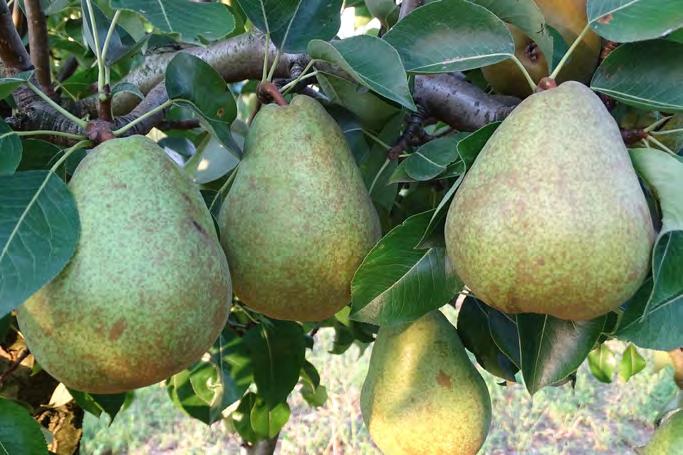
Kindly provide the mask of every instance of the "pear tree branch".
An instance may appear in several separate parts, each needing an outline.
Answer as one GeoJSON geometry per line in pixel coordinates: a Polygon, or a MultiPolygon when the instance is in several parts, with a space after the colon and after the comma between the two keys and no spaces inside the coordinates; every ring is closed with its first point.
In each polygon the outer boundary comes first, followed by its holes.
{"type": "MultiPolygon", "coordinates": [[[[440,74],[436,75],[420,75],[416,77],[414,95],[415,101],[424,107],[426,116],[437,118],[457,130],[473,131],[492,121],[502,120],[514,109],[506,99],[488,94],[466,81],[460,74],[440,74]]],[[[215,69],[226,82],[236,82],[248,79],[258,80],[261,76],[266,43],[262,36],[255,34],[246,34],[224,40],[205,47],[194,47],[181,50],[203,59],[215,69]]],[[[149,55],[142,64],[127,75],[123,81],[136,85],[146,97],[141,101],[134,95],[125,92],[117,94],[112,101],[112,110],[115,116],[111,130],[119,129],[166,102],[168,98],[163,83],[165,68],[177,52],[168,52],[149,55]]],[[[82,128],[60,117],[48,106],[38,100],[29,100],[17,119],[10,120],[12,128],[23,130],[33,129],[54,130],[84,135],[82,128]]],[[[292,70],[305,67],[310,60],[305,54],[281,54],[274,74],[274,78],[287,79],[292,77],[292,70]]],[[[125,134],[144,134],[163,120],[163,110],[147,117],[128,130],[125,134]]],[[[69,110],[79,117],[88,112],[93,119],[97,117],[97,95],[82,101],[69,110]]],[[[274,58],[276,51],[275,46],[269,45],[270,62],[274,58]]]]}
{"type": "Polygon", "coordinates": [[[42,90],[49,95],[53,94],[51,83],[50,62],[50,58],[48,40],[48,34],[45,15],[43,14],[39,0],[24,0],[28,24],[29,47],[31,60],[36,72],[36,78],[42,90]]]}
{"type": "Polygon", "coordinates": [[[5,0],[0,0],[0,57],[10,75],[20,72],[32,69],[32,65],[30,57],[24,46],[15,26],[12,17],[12,13],[9,9],[5,0]]]}

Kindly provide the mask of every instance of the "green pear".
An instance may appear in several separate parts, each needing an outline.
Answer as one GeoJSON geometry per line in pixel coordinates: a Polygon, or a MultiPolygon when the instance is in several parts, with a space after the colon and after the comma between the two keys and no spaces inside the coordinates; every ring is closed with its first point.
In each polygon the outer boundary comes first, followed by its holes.
{"type": "Polygon", "coordinates": [[[683,455],[683,409],[679,409],[666,417],[662,422],[647,445],[638,452],[642,455],[683,455]]]}
{"type": "Polygon", "coordinates": [[[482,378],[470,361],[455,329],[441,312],[436,310],[413,322],[380,327],[372,352],[368,373],[362,389],[360,403],[364,421],[374,442],[386,455],[476,454],[486,438],[491,421],[491,404],[488,390],[482,378]]]}
{"type": "Polygon", "coordinates": [[[225,323],[231,300],[231,286],[227,262],[220,246],[210,214],[197,188],[152,140],[141,136],[106,141],[95,148],[82,160],[69,184],[78,208],[81,226],[80,239],[74,256],[61,273],[18,308],[18,323],[30,349],[42,367],[70,388],[102,394],[116,393],[156,383],[189,366],[211,347],[225,323]]]}
{"type": "Polygon", "coordinates": [[[451,203],[446,222],[445,231],[447,251],[459,277],[484,302],[506,313],[540,313],[571,320],[591,319],[616,308],[636,292],[648,271],[654,234],[650,212],[616,123],[597,96],[581,83],[569,81],[556,88],[534,94],[522,102],[498,128],[481,151],[451,203]]]}
{"type": "MultiPolygon", "coordinates": [[[[544,16],[547,24],[560,34],[554,39],[562,38],[567,46],[571,45],[583,31],[587,23],[586,0],[535,0],[544,16]]],[[[602,47],[602,39],[594,31],[588,30],[584,34],[580,44],[576,47],[556,78],[558,82],[573,80],[584,82],[589,81],[597,65],[602,47]]],[[[530,86],[520,69],[512,60],[506,60],[482,69],[482,74],[496,92],[507,95],[512,95],[523,98],[531,94],[530,86]]],[[[535,83],[549,74],[547,59],[529,36],[518,27],[508,24],[515,46],[515,54],[535,83]]]]}
{"type": "Polygon", "coordinates": [[[322,320],[330,317],[350,301],[350,284],[354,273],[366,254],[380,237],[380,227],[377,215],[341,130],[320,104],[311,98],[299,95],[288,106],[264,105],[255,118],[246,139],[245,153],[232,187],[221,209],[218,221],[221,231],[221,241],[230,263],[237,297],[252,309],[277,319],[308,321],[322,320]]]}

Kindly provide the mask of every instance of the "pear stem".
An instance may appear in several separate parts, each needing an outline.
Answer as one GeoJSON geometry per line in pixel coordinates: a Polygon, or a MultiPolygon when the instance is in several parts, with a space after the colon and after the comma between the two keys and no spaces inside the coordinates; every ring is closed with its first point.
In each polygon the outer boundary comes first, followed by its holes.
{"type": "Polygon", "coordinates": [[[58,131],[48,130],[35,130],[31,131],[11,131],[0,135],[0,140],[6,137],[14,135],[19,136],[35,136],[44,135],[62,137],[70,139],[81,140],[87,139],[84,135],[80,135],[76,134],[58,131]]]}
{"type": "Polygon", "coordinates": [[[391,161],[391,160],[387,158],[380,169],[379,169],[372,182],[369,188],[368,189],[368,194],[372,195],[372,193],[377,182],[379,178],[386,168],[391,161]]]}
{"type": "MultiPolygon", "coordinates": [[[[315,59],[311,59],[301,72],[298,77],[288,83],[284,86],[283,86],[281,90],[283,93],[290,89],[292,87],[299,83],[304,77],[310,68],[312,67],[316,60],[315,59]]],[[[317,75],[317,71],[311,74],[313,74],[317,75]]]]}
{"type": "Polygon", "coordinates": [[[392,147],[375,135],[364,129],[360,130],[367,136],[375,142],[386,149],[388,152],[392,147]]]}
{"type": "Polygon", "coordinates": [[[162,104],[147,112],[134,120],[120,128],[111,132],[115,136],[120,136],[134,126],[149,117],[169,107],[173,104],[173,100],[167,100],[162,104]]]}
{"type": "Polygon", "coordinates": [[[64,153],[50,169],[50,173],[54,173],[59,167],[71,154],[77,150],[88,146],[92,144],[92,141],[88,140],[84,140],[77,143],[65,151],[64,153]]]}
{"type": "Polygon", "coordinates": [[[677,156],[675,152],[655,138],[653,136],[649,135],[647,139],[652,142],[664,151],[674,156],[677,156]]]}
{"type": "Polygon", "coordinates": [[[269,57],[270,47],[270,35],[268,32],[265,37],[264,56],[263,66],[262,71],[262,77],[261,82],[265,82],[267,80],[268,68],[269,57]]]}
{"type": "Polygon", "coordinates": [[[95,47],[94,52],[95,53],[98,70],[98,81],[97,85],[98,89],[98,94],[102,97],[104,94],[105,76],[104,65],[104,59],[102,55],[102,49],[100,48],[99,37],[94,11],[91,0],[86,0],[86,5],[88,12],[88,16],[90,21],[91,31],[94,47],[95,47]]]}
{"type": "Polygon", "coordinates": [[[57,111],[65,117],[73,122],[82,128],[85,128],[87,124],[85,121],[77,117],[62,107],[58,104],[31,82],[27,81],[27,86],[37,95],[57,111]]]}
{"type": "Polygon", "coordinates": [[[267,81],[272,81],[275,72],[281,56],[281,51],[278,49],[275,56],[269,72],[267,77],[267,81]]]}
{"type": "Polygon", "coordinates": [[[318,73],[319,72],[315,71],[306,75],[301,75],[296,79],[288,83],[284,86],[282,87],[281,92],[284,93],[293,88],[301,81],[313,77],[317,76],[318,73]]]}
{"type": "Polygon", "coordinates": [[[262,102],[266,102],[271,100],[280,106],[287,106],[288,104],[287,100],[283,96],[276,86],[271,82],[261,82],[258,86],[257,91],[257,95],[262,102]]]}
{"type": "Polygon", "coordinates": [[[590,30],[590,23],[587,23],[581,32],[577,37],[558,63],[557,65],[549,76],[550,79],[555,79],[573,52],[583,40],[586,35],[590,30]]]}
{"type": "Polygon", "coordinates": [[[519,69],[527,81],[531,89],[532,93],[535,91],[537,86],[524,66],[520,60],[513,54],[511,58],[513,62],[517,65],[519,69]]]}
{"type": "Polygon", "coordinates": [[[106,59],[108,52],[111,40],[115,32],[117,23],[121,14],[121,10],[116,10],[112,19],[112,21],[108,29],[102,49],[101,54],[101,58],[104,70],[104,83],[105,85],[110,83],[110,72],[106,65],[106,59]]]}
{"type": "Polygon", "coordinates": [[[658,136],[662,136],[666,135],[683,133],[683,128],[679,128],[679,129],[666,130],[662,131],[654,131],[650,132],[650,135],[658,136]]]}

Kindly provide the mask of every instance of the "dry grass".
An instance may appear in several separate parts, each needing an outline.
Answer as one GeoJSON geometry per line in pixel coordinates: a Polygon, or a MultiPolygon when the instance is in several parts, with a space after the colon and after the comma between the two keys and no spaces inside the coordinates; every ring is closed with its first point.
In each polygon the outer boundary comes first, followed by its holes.
{"type": "MultiPolygon", "coordinates": [[[[653,430],[653,421],[676,395],[670,367],[654,372],[650,353],[643,351],[649,363],[646,369],[626,383],[619,380],[611,385],[601,383],[594,379],[585,364],[579,371],[575,390],[568,385],[541,390],[532,399],[521,385],[503,387],[496,384],[497,379],[483,372],[491,393],[494,410],[494,421],[482,454],[631,454],[634,448],[645,443],[653,430]]],[[[299,454],[378,454],[363,424],[359,407],[359,394],[369,360],[369,351],[362,353],[355,346],[339,357],[326,353],[332,344],[332,332],[322,330],[317,336],[316,346],[309,359],[319,368],[323,384],[328,387],[329,399],[323,407],[312,410],[297,393],[290,399],[293,415],[281,434],[277,454],[299,454]]],[[[91,416],[87,418],[83,454],[235,454],[241,451],[237,436],[229,433],[221,423],[209,427],[186,416],[172,406],[161,387],[156,386],[141,390],[133,406],[117,418],[111,427],[91,416]]],[[[623,344],[615,343],[611,346],[616,350],[623,349],[623,344]]]]}

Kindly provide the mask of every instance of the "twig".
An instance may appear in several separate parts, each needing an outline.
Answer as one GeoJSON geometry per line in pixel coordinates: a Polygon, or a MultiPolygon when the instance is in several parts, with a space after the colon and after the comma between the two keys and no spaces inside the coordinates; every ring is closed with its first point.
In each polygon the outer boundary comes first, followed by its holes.
{"type": "Polygon", "coordinates": [[[165,109],[169,107],[173,104],[173,100],[166,100],[165,102],[158,106],[143,114],[131,121],[125,125],[113,131],[114,136],[120,136],[138,124],[142,122],[149,117],[151,117],[156,114],[160,113],[165,109]]]}
{"type": "Polygon", "coordinates": [[[10,365],[7,370],[0,374],[0,387],[1,389],[5,381],[21,364],[30,354],[30,352],[28,349],[24,349],[14,361],[10,365]]]}
{"type": "Polygon", "coordinates": [[[0,0],[0,57],[8,70],[10,70],[10,75],[15,73],[29,70],[33,67],[28,53],[24,47],[21,39],[12,19],[12,15],[8,8],[5,0],[0,0]]]}
{"type": "Polygon", "coordinates": [[[41,9],[40,0],[24,0],[28,24],[29,47],[31,60],[34,67],[37,81],[44,92],[51,96],[54,94],[51,83],[50,60],[46,19],[41,9]]]}
{"type": "Polygon", "coordinates": [[[403,0],[400,5],[399,20],[404,18],[406,16],[416,8],[423,5],[424,1],[422,0],[403,0]]]}

